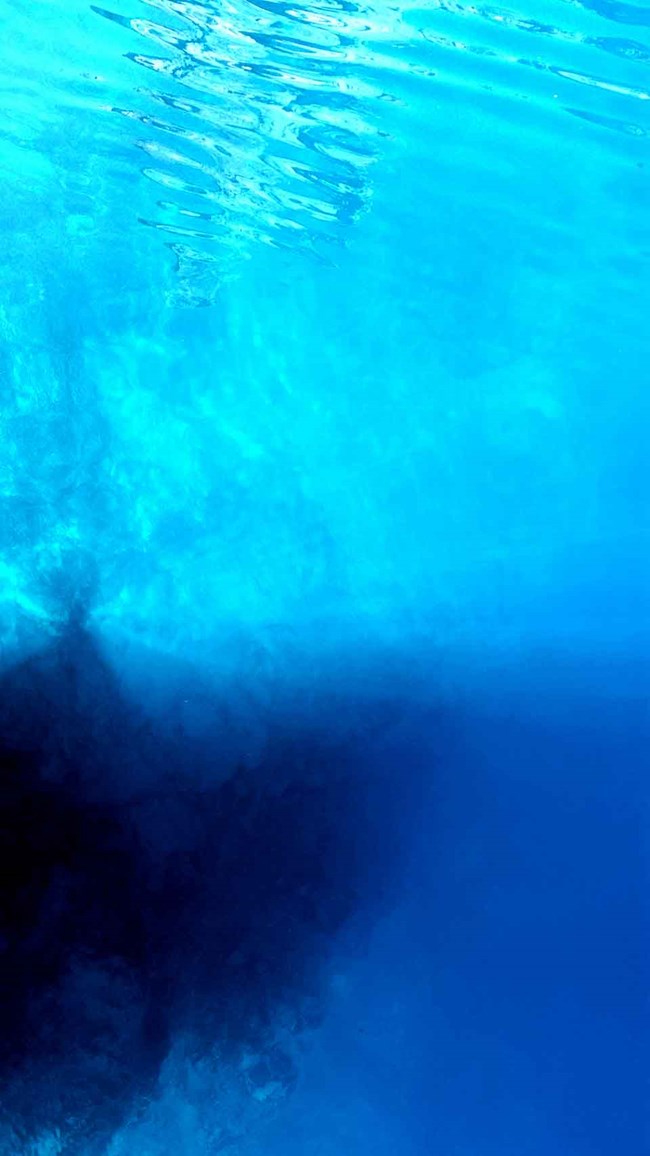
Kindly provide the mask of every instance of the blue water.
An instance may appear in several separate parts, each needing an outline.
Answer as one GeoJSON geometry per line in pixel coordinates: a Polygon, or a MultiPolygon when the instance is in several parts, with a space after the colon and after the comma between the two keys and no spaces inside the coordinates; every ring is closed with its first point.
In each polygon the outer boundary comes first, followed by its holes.
{"type": "Polygon", "coordinates": [[[648,980],[650,660],[650,214],[650,8],[646,0],[522,0],[520,8],[444,1],[298,0],[0,0],[0,426],[0,1156],[640,1156],[650,1150],[648,980]]]}

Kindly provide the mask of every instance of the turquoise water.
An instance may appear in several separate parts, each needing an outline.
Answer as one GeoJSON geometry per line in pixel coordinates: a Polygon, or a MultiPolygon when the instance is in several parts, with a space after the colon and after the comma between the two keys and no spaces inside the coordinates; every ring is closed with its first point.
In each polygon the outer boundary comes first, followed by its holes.
{"type": "MultiPolygon", "coordinates": [[[[14,1016],[0,1060],[0,1145],[7,1156],[235,1156],[350,1156],[611,1154],[646,1152],[643,1097],[647,1050],[642,957],[647,917],[646,795],[650,620],[650,485],[647,478],[650,275],[650,7],[611,0],[528,0],[518,8],[456,2],[382,3],[179,0],[3,0],[0,58],[0,383],[2,751],[43,804],[42,829],[5,855],[4,870],[19,856],[28,882],[5,888],[0,957],[14,1016]],[[125,859],[119,890],[79,833],[107,808],[106,862],[125,859]],[[229,939],[229,961],[255,955],[255,969],[226,983],[217,945],[229,939]],[[212,915],[231,893],[249,918],[226,932],[212,915]],[[300,807],[274,811],[278,782],[298,784],[300,807]],[[182,871],[176,854],[192,866],[185,900],[161,883],[182,871]],[[217,880],[206,848],[227,843],[234,846],[217,880]],[[186,791],[204,797],[203,820],[183,813],[186,791]],[[163,1004],[173,1010],[150,1034],[138,1025],[163,1004]],[[242,767],[237,807],[218,793],[242,767]],[[345,801],[308,793],[336,779],[345,801]],[[360,781],[371,786],[359,812],[348,808],[360,781]],[[278,854],[278,891],[261,881],[278,854]],[[132,911],[146,910],[135,953],[132,911]],[[341,815],[338,834],[321,830],[324,815],[341,815]],[[46,976],[34,962],[40,951],[57,962],[46,976]],[[142,817],[141,799],[166,799],[142,817]]],[[[28,813],[7,786],[5,835],[28,813]]]]}

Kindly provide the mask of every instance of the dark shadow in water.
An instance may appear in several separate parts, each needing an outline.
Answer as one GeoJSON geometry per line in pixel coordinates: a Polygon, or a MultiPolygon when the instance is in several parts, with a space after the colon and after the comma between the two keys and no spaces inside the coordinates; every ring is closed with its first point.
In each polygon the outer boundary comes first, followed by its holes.
{"type": "Polygon", "coordinates": [[[364,770],[359,748],[337,749],[290,733],[254,771],[241,770],[224,781],[218,749],[200,752],[202,761],[214,758],[215,786],[198,790],[187,780],[181,751],[161,738],[124,696],[84,626],[75,622],[53,647],[12,670],[0,683],[0,983],[0,1120],[11,1128],[17,1150],[42,1128],[59,1127],[68,1139],[64,1152],[101,1152],[110,1134],[150,1093],[170,1044],[178,1032],[192,1039],[197,1052],[217,1047],[235,1057],[244,1046],[267,1049],[275,1076],[287,1087],[295,1077],[290,1060],[272,1045],[274,1014],[288,1005],[298,1028],[318,1019],[323,1004],[319,981],[332,937],[354,915],[362,920],[384,903],[405,829],[389,820],[398,793],[400,815],[405,815],[404,783],[364,770]]]}

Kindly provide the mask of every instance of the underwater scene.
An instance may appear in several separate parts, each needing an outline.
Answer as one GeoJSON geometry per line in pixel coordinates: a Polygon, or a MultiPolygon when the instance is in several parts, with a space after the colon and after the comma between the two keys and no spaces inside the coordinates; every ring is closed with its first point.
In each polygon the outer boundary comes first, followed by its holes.
{"type": "Polygon", "coordinates": [[[650,5],[642,0],[62,0],[0,1],[0,1156],[642,1156],[649,1151],[650,761],[650,5]]]}

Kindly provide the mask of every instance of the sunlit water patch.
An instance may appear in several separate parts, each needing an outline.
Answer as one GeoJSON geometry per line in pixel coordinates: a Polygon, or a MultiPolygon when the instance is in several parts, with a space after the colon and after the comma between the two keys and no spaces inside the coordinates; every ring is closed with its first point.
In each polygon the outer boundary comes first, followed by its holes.
{"type": "Polygon", "coordinates": [[[587,347],[572,352],[586,381],[581,395],[565,375],[566,348],[580,339],[584,310],[608,311],[605,277],[629,305],[626,334],[638,345],[633,311],[644,307],[634,280],[647,266],[650,238],[647,221],[648,41],[643,9],[538,2],[525,9],[452,3],[418,5],[126,3],[108,8],[70,3],[12,6],[3,56],[2,196],[4,301],[2,306],[5,550],[2,561],[8,640],[66,617],[70,592],[91,600],[95,621],[196,637],[210,634],[210,623],[296,622],[296,616],[390,617],[399,607],[421,619],[425,589],[439,621],[460,615],[459,586],[514,551],[529,575],[542,551],[573,538],[579,508],[582,542],[604,534],[589,486],[582,492],[574,474],[584,421],[607,427],[606,409],[590,408],[587,347]],[[504,489],[487,491],[464,466],[478,451],[485,476],[502,476],[504,489]],[[537,469],[509,487],[515,442],[520,459],[537,453],[537,469]],[[183,305],[210,305],[204,322],[190,321],[183,305]],[[407,526],[398,510],[406,492],[411,503],[407,526]],[[578,289],[566,275],[582,270],[578,289]]]}
{"type": "Polygon", "coordinates": [[[309,5],[275,2],[216,3],[130,0],[112,8],[73,1],[59,6],[13,4],[4,70],[5,112],[2,159],[5,173],[21,171],[36,192],[50,176],[56,178],[63,226],[79,242],[101,228],[101,205],[115,195],[128,201],[125,227],[146,226],[159,232],[178,270],[179,300],[199,304],[214,300],[215,289],[260,243],[303,250],[332,262],[372,200],[374,164],[394,148],[406,123],[393,108],[414,108],[423,135],[418,146],[430,154],[450,108],[470,94],[488,114],[492,97],[498,115],[537,123],[558,113],[573,115],[604,133],[642,139],[648,131],[647,39],[644,11],[631,6],[589,7],[562,2],[530,4],[526,10],[452,2],[356,4],[331,0],[309,5]]]}

